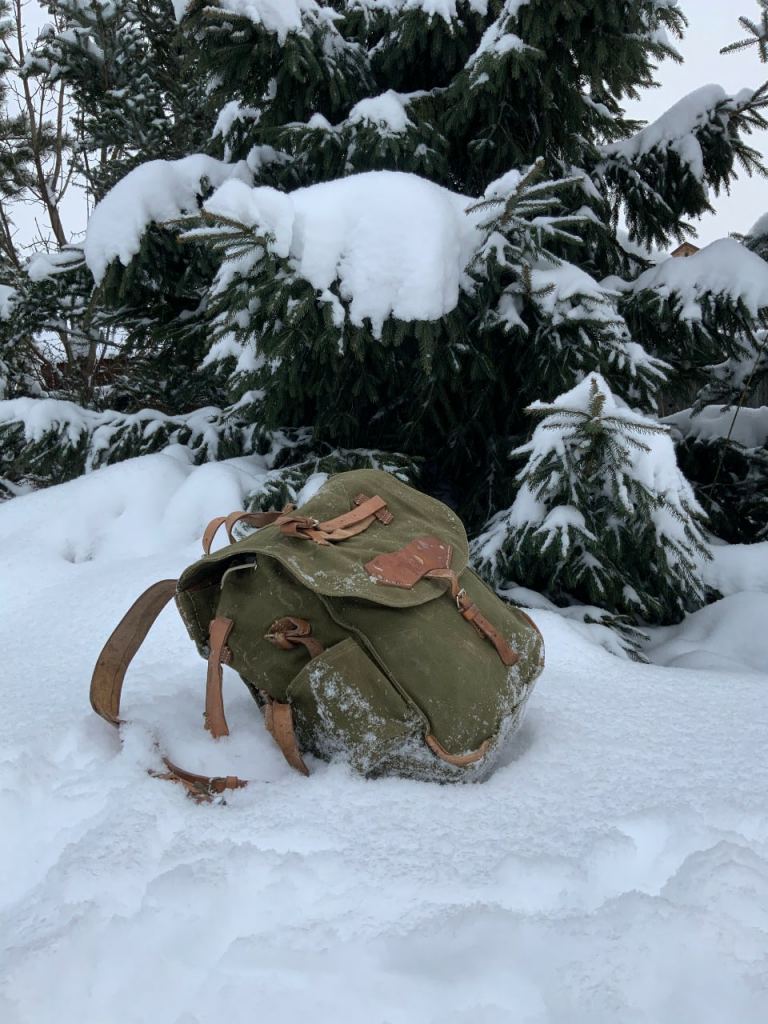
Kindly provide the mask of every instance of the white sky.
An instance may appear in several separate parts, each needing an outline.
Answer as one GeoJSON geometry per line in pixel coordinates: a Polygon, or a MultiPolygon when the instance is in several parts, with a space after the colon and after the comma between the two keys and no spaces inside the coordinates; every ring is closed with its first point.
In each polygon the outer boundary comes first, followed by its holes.
{"type": "MultiPolygon", "coordinates": [[[[748,86],[755,87],[768,78],[768,66],[761,65],[755,48],[730,56],[720,56],[719,48],[743,36],[737,19],[742,14],[756,19],[758,8],[755,0],[680,0],[680,5],[691,23],[679,48],[686,62],[681,66],[666,62],[659,70],[660,88],[646,92],[641,100],[631,107],[631,114],[639,119],[654,120],[684,95],[703,85],[716,82],[732,94],[748,86]]],[[[757,177],[750,179],[745,176],[733,184],[731,195],[712,199],[717,214],[705,217],[697,225],[700,245],[733,232],[746,232],[759,217],[768,210],[768,180],[757,177]]],[[[76,194],[68,198],[64,227],[71,232],[82,226],[76,194]]],[[[47,12],[37,9],[34,0],[27,7],[30,24],[41,25],[48,17],[47,12]]],[[[768,156],[768,136],[752,138],[752,144],[768,156]]],[[[22,213],[16,220],[25,235],[25,218],[22,213]]]]}

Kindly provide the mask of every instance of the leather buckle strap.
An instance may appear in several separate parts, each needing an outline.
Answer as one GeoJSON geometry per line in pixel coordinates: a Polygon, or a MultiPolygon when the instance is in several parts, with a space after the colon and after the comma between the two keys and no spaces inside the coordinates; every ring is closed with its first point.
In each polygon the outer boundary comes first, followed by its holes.
{"type": "Polygon", "coordinates": [[[303,645],[312,659],[325,651],[323,644],[312,635],[311,624],[306,620],[291,616],[285,616],[275,621],[270,627],[264,638],[283,650],[290,650],[299,645],[303,645]]]}
{"type": "Polygon", "coordinates": [[[442,580],[449,584],[449,591],[456,604],[458,610],[464,619],[471,623],[480,636],[492,643],[500,659],[505,666],[511,667],[519,661],[519,655],[492,624],[484,617],[477,606],[461,587],[456,573],[449,569],[435,569],[426,573],[426,578],[432,578],[442,580]]]}
{"type": "Polygon", "coordinates": [[[247,781],[235,776],[219,776],[211,777],[186,771],[173,763],[167,757],[163,757],[163,762],[167,770],[166,772],[152,771],[148,772],[155,778],[169,781],[184,785],[188,796],[199,803],[208,802],[227,791],[247,787],[247,781]]]}

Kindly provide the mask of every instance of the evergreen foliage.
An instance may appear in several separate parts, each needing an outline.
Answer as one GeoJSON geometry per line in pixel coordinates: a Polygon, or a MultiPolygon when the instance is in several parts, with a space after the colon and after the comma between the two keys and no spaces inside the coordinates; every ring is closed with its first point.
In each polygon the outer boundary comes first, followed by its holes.
{"type": "Polygon", "coordinates": [[[14,271],[14,319],[0,324],[1,353],[38,342],[51,325],[73,346],[74,373],[30,386],[21,369],[0,371],[14,381],[0,410],[0,440],[13,481],[40,484],[169,443],[187,444],[199,460],[257,448],[274,454],[269,493],[252,498],[258,504],[293,500],[309,476],[339,467],[374,464],[397,467],[456,507],[475,533],[492,531],[500,556],[483,562],[497,586],[533,579],[557,601],[585,600],[621,614],[668,622],[705,598],[695,564],[703,549],[698,506],[675,468],[670,441],[655,420],[660,396],[668,413],[738,374],[758,345],[768,303],[715,280],[693,297],[656,276],[648,247],[672,245],[741,169],[762,170],[750,136],[765,125],[766,89],[730,96],[716,86],[698,90],[646,128],[626,117],[624,104],[652,85],[659,60],[679,60],[673,44],[686,22],[675,0],[282,0],[194,0],[174,13],[168,0],[53,0],[59,26],[41,37],[26,73],[65,84],[74,101],[77,168],[97,206],[85,243],[42,272],[14,271]],[[568,442],[517,475],[509,455],[527,439],[531,406],[560,418],[568,442]],[[538,524],[509,520],[527,487],[551,505],[573,504],[587,525],[564,528],[547,545],[538,524]],[[548,485],[540,474],[562,456],[590,472],[571,494],[559,470],[548,485]],[[643,482],[663,449],[669,494],[643,482]],[[558,403],[590,382],[592,407],[573,410],[558,403]],[[659,532],[659,509],[681,529],[659,532]]]}

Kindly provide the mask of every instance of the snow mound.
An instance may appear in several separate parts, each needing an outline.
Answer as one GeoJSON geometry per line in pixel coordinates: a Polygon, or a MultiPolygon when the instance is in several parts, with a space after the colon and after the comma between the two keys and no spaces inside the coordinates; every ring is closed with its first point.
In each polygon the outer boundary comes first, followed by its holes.
{"type": "Polygon", "coordinates": [[[740,592],[727,597],[690,615],[679,625],[651,630],[652,643],[646,653],[656,664],[681,668],[700,669],[732,672],[750,670],[761,673],[766,673],[766,654],[765,625],[768,620],[768,592],[740,592]]]}
{"type": "Polygon", "coordinates": [[[92,212],[87,228],[83,249],[86,262],[97,284],[102,280],[109,264],[116,258],[126,266],[139,251],[142,236],[152,223],[162,223],[196,211],[204,182],[215,188],[231,177],[251,183],[252,176],[245,162],[227,164],[205,155],[196,154],[174,161],[154,160],[135,168],[111,189],[92,212]]]}
{"type": "Polygon", "coordinates": [[[249,188],[237,179],[226,182],[203,204],[207,213],[237,220],[267,236],[269,248],[278,256],[290,259],[297,273],[313,285],[322,301],[334,301],[333,287],[348,304],[351,322],[359,326],[368,318],[375,335],[380,336],[384,321],[391,316],[406,321],[439,319],[457,306],[460,288],[470,285],[465,268],[479,241],[475,221],[465,211],[474,201],[411,174],[385,171],[363,173],[285,193],[267,187],[249,188]]]}
{"type": "Polygon", "coordinates": [[[741,300],[748,309],[752,317],[757,317],[760,310],[768,308],[768,263],[737,241],[729,238],[716,241],[689,258],[669,258],[643,273],[635,282],[631,289],[636,293],[651,289],[664,298],[678,297],[682,308],[681,316],[686,320],[697,321],[702,319],[702,302],[705,296],[723,295],[735,302],[741,300]]]}
{"type": "Polygon", "coordinates": [[[731,595],[743,591],[760,591],[768,593],[768,541],[758,543],[734,545],[716,545],[711,548],[712,560],[704,568],[705,581],[709,587],[725,595],[731,595]]]}
{"type": "Polygon", "coordinates": [[[23,552],[30,565],[77,564],[97,560],[105,562],[155,556],[167,548],[190,547],[194,559],[204,527],[216,515],[243,507],[243,499],[267,473],[266,458],[251,456],[194,466],[187,448],[174,444],[161,453],[139,457],[100,469],[69,482],[25,495],[25,500],[0,504],[2,535],[18,554],[23,552]]]}

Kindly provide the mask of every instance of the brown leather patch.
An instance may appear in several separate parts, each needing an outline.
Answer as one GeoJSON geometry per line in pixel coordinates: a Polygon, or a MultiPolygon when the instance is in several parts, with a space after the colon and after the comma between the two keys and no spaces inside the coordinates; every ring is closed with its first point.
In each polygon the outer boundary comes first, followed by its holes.
{"type": "Polygon", "coordinates": [[[452,546],[432,536],[423,536],[416,539],[397,551],[387,554],[378,555],[365,564],[364,568],[376,582],[405,589],[411,589],[430,572],[436,569],[447,569],[450,565],[452,554],[452,546]]]}

